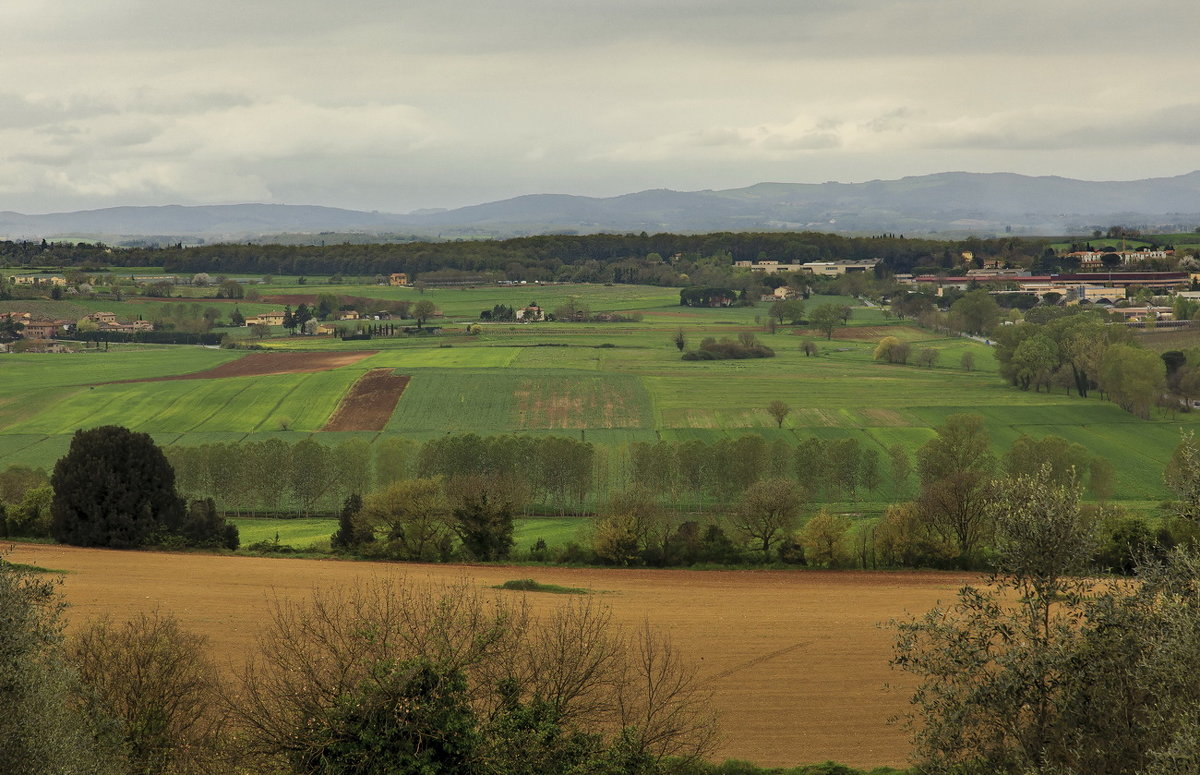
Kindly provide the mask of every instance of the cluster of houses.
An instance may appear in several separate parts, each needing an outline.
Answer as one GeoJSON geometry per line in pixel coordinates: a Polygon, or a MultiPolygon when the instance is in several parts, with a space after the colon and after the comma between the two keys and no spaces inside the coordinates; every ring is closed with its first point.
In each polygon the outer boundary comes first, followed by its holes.
{"type": "Polygon", "coordinates": [[[32,351],[51,352],[61,352],[68,348],[55,340],[57,336],[75,333],[79,324],[87,321],[95,325],[96,330],[128,332],[153,330],[153,325],[148,321],[139,320],[128,323],[118,322],[116,315],[110,312],[97,312],[89,314],[79,321],[64,319],[49,319],[37,318],[30,312],[0,312],[0,321],[11,321],[22,325],[18,335],[32,351]]]}

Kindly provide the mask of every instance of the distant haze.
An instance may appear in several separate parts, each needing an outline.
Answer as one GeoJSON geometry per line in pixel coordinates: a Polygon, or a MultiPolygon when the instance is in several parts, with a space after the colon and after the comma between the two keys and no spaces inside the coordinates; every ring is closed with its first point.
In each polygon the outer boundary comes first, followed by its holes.
{"type": "Polygon", "coordinates": [[[255,204],[203,206],[128,207],[43,215],[0,213],[0,235],[12,238],[94,237],[117,243],[143,238],[164,242],[252,238],[287,233],[339,239],[342,234],[497,237],[554,232],[680,232],[806,230],[849,233],[961,234],[1078,234],[1115,224],[1190,230],[1200,224],[1200,171],[1169,178],[1107,183],[1007,174],[948,173],[858,184],[813,184],[764,183],[740,189],[683,192],[658,189],[607,198],[557,195],[530,195],[457,209],[426,211],[404,215],[310,206],[255,204]]]}
{"type": "Polygon", "coordinates": [[[1092,180],[1134,180],[1200,169],[1200,110],[1194,80],[1199,4],[1185,0],[981,0],[965,4],[935,0],[673,0],[543,1],[221,0],[107,0],[95,4],[8,0],[0,5],[5,54],[0,59],[0,210],[46,213],[132,205],[297,204],[402,213],[421,208],[454,208],[530,194],[554,193],[606,197],[650,189],[739,189],[760,181],[861,182],[956,170],[1062,176],[1092,180]]]}

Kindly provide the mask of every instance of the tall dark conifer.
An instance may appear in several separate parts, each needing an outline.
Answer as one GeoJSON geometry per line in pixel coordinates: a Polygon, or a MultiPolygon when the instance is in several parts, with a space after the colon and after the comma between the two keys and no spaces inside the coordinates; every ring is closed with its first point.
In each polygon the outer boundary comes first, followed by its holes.
{"type": "Polygon", "coordinates": [[[119,426],[105,426],[76,432],[69,451],[56,465],[51,481],[55,496],[51,507],[53,536],[61,542],[81,546],[132,548],[144,545],[159,532],[177,532],[182,522],[185,506],[176,492],[174,470],[151,437],[119,426]]]}

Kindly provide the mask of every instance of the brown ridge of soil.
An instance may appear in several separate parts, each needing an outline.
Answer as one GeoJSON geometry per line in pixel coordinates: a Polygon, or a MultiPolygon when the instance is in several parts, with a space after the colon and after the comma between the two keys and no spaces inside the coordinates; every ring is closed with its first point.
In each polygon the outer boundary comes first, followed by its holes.
{"type": "Polygon", "coordinates": [[[259,301],[261,302],[278,304],[297,305],[301,304],[312,305],[317,303],[318,298],[318,294],[273,294],[262,296],[259,301]]]}
{"type": "Polygon", "coordinates": [[[257,376],[325,371],[356,363],[378,352],[372,351],[333,352],[308,351],[304,352],[257,352],[210,369],[191,373],[150,378],[122,380],[98,384],[120,384],[131,383],[257,376]]]}
{"type": "Polygon", "coordinates": [[[322,430],[327,431],[380,431],[384,429],[410,379],[408,375],[394,375],[392,368],[371,369],[354,383],[322,430]]]}
{"type": "MultiPolygon", "coordinates": [[[[888,718],[907,712],[914,683],[910,676],[888,669],[896,632],[882,624],[951,599],[960,585],[980,581],[969,574],[915,571],[718,571],[442,565],[267,558],[92,549],[40,544],[14,544],[5,560],[68,571],[61,579],[72,626],[104,614],[121,619],[152,610],[175,615],[186,629],[208,637],[213,659],[229,677],[256,647],[256,636],[268,620],[271,600],[307,600],[314,587],[330,588],[376,578],[457,583],[468,581],[483,588],[534,574],[538,582],[597,590],[596,602],[611,608],[613,624],[633,629],[648,623],[667,634],[683,655],[697,663],[700,680],[713,692],[711,707],[719,714],[722,731],[714,759],[738,758],[773,767],[832,759],[858,767],[905,764],[911,750],[907,731],[888,718]]],[[[511,599],[526,599],[536,612],[545,612],[569,602],[573,596],[496,592],[511,599]]]]}

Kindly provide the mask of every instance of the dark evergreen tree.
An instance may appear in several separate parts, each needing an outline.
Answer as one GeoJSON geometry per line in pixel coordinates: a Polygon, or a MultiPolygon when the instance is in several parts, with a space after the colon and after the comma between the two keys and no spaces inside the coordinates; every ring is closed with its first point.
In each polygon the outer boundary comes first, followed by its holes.
{"type": "Polygon", "coordinates": [[[282,326],[292,332],[294,332],[295,328],[299,325],[290,307],[291,306],[285,306],[283,316],[282,326]]]}
{"type": "Polygon", "coordinates": [[[361,528],[357,523],[358,516],[362,509],[363,503],[361,495],[354,493],[347,497],[339,517],[339,528],[331,537],[331,547],[336,550],[351,550],[363,543],[374,541],[374,535],[370,530],[361,528]]]}
{"type": "Polygon", "coordinates": [[[245,317],[236,306],[235,309],[230,316],[230,321],[232,325],[240,327],[245,325],[245,317]]]}
{"type": "Polygon", "coordinates": [[[151,437],[119,426],[105,426],[76,432],[67,454],[56,463],[51,482],[55,495],[51,507],[53,536],[60,542],[74,545],[119,548],[133,548],[146,544],[157,534],[177,531],[183,520],[184,504],[176,492],[174,470],[151,437]]]}
{"type": "Polygon", "coordinates": [[[463,495],[454,510],[452,527],[466,549],[476,560],[489,561],[507,558],[513,544],[513,514],[511,506],[507,501],[491,496],[484,490],[463,495]]]}

